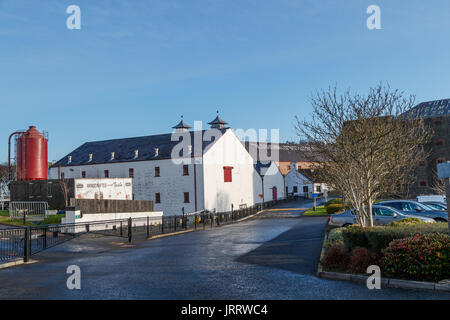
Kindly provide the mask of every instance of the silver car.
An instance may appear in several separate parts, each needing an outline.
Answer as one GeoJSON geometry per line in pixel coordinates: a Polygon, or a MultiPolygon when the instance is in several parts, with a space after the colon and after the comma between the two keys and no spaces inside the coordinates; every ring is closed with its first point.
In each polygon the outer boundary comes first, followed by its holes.
{"type": "Polygon", "coordinates": [[[411,200],[390,200],[377,203],[380,205],[386,206],[394,209],[407,215],[416,216],[420,216],[424,217],[433,218],[437,222],[447,222],[448,218],[447,212],[439,210],[435,210],[429,206],[419,202],[411,200]]]}
{"type": "MultiPolygon", "coordinates": [[[[407,218],[418,218],[424,222],[433,223],[436,221],[430,218],[414,215],[407,215],[393,208],[380,205],[373,205],[373,219],[374,225],[386,225],[392,222],[401,220],[407,218]]],[[[329,225],[336,227],[345,227],[357,223],[355,209],[351,209],[340,214],[336,214],[330,215],[329,225]]]]}

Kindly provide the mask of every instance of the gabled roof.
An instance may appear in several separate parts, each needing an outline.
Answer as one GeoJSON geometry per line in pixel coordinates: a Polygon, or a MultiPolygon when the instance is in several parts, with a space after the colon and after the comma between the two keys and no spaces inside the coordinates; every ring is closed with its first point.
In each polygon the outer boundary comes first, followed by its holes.
{"type": "MultiPolygon", "coordinates": [[[[257,172],[263,177],[267,174],[271,175],[275,174],[272,172],[268,172],[269,168],[271,167],[273,163],[272,161],[265,163],[259,162],[258,160],[258,162],[254,164],[254,166],[257,172]]],[[[275,167],[278,171],[278,167],[276,166],[275,167]]]]}
{"type": "MultiPolygon", "coordinates": [[[[51,166],[58,167],[111,163],[129,162],[133,161],[154,160],[170,159],[173,148],[182,140],[181,136],[178,141],[171,141],[172,134],[165,134],[139,137],[99,141],[85,143],[51,166]],[[92,161],[89,161],[89,154],[92,154],[92,161]],[[111,152],[114,152],[114,158],[111,159],[111,152]],[[136,158],[136,150],[138,150],[138,155],[136,158]],[[72,158],[69,164],[69,157],[72,158]]],[[[210,146],[216,142],[215,138],[211,141],[202,141],[204,154],[210,146]]],[[[188,131],[182,134],[190,135],[192,143],[194,140],[194,131],[188,131]]],[[[222,135],[227,129],[222,129],[222,135]]],[[[202,135],[208,130],[202,130],[202,135]]],[[[178,156],[183,158],[183,153],[178,156]]]]}
{"type": "Polygon", "coordinates": [[[298,172],[304,176],[313,183],[321,183],[324,181],[321,181],[320,176],[320,169],[298,169],[298,172]]]}
{"type": "Polygon", "coordinates": [[[450,115],[450,99],[444,99],[442,100],[438,100],[426,102],[421,103],[403,114],[405,117],[409,117],[415,119],[420,118],[424,118],[442,116],[450,115]]]}

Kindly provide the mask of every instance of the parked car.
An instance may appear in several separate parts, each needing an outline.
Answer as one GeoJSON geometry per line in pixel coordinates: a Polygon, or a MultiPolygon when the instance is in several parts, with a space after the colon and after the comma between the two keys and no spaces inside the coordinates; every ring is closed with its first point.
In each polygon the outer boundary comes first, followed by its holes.
{"type": "Polygon", "coordinates": [[[425,204],[416,201],[410,200],[390,200],[388,201],[384,201],[377,203],[380,205],[391,207],[405,214],[415,216],[419,216],[431,218],[438,222],[447,222],[448,218],[447,212],[433,209],[425,204]]]}
{"type": "MultiPolygon", "coordinates": [[[[419,215],[408,215],[397,210],[393,208],[377,204],[373,206],[373,217],[374,225],[386,225],[392,222],[401,220],[407,218],[418,218],[424,222],[433,223],[436,221],[430,218],[418,216],[419,215]]],[[[336,214],[330,215],[329,225],[337,227],[345,227],[357,223],[356,217],[356,213],[354,209],[350,209],[340,214],[336,214]]]]}
{"type": "Polygon", "coordinates": [[[423,203],[430,207],[436,210],[443,211],[447,211],[447,207],[446,204],[439,202],[432,201],[428,202],[425,202],[423,203]]]}

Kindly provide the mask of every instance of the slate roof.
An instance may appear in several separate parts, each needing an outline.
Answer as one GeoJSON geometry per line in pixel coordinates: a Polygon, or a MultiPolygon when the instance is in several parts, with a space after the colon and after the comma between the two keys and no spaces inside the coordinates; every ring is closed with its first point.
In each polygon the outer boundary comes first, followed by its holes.
{"type": "MultiPolygon", "coordinates": [[[[267,145],[256,142],[242,141],[242,143],[245,147],[248,152],[250,152],[250,145],[253,149],[256,145],[258,152],[255,161],[260,161],[259,156],[259,149],[262,149],[262,154],[267,154],[268,157],[272,157],[271,156],[270,150],[268,151],[265,149],[270,149],[274,152],[278,152],[279,162],[310,162],[310,160],[305,156],[306,152],[305,147],[300,144],[284,143],[268,143],[267,145]]],[[[253,154],[251,155],[255,158],[253,154]]]]}
{"type": "Polygon", "coordinates": [[[298,169],[298,172],[310,180],[311,182],[316,183],[322,183],[321,179],[319,177],[319,173],[318,169],[298,169]]]}
{"type": "MultiPolygon", "coordinates": [[[[85,143],[52,165],[52,167],[62,167],[82,165],[128,162],[135,161],[153,160],[170,159],[173,147],[178,144],[181,140],[177,141],[171,141],[172,133],[166,134],[139,137],[99,141],[85,143]],[[89,154],[93,154],[92,161],[89,161],[89,154]],[[138,157],[135,159],[135,150],[138,150],[138,157]],[[111,161],[111,153],[114,152],[114,159],[111,161]],[[69,156],[73,157],[69,165],[69,156]],[[156,156],[156,147],[159,153],[156,156]]],[[[211,141],[203,141],[203,153],[215,142],[215,138],[211,141]]],[[[194,140],[194,131],[190,131],[185,134],[190,134],[192,143],[194,140]]],[[[202,130],[202,135],[208,130],[202,130]]],[[[223,129],[222,134],[227,130],[223,129]]],[[[180,157],[184,156],[180,153],[180,157]]]]}
{"type": "Polygon", "coordinates": [[[445,99],[441,100],[438,100],[426,102],[421,103],[411,109],[403,114],[405,117],[408,116],[414,119],[421,118],[435,117],[442,116],[450,115],[450,99],[445,99]]]}

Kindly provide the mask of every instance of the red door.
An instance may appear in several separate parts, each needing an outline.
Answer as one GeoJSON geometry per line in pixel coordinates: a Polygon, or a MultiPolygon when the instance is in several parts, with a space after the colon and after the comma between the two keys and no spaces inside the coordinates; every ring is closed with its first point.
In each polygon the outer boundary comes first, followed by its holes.
{"type": "Polygon", "coordinates": [[[273,192],[273,200],[277,200],[277,188],[275,187],[272,188],[273,192]]]}

